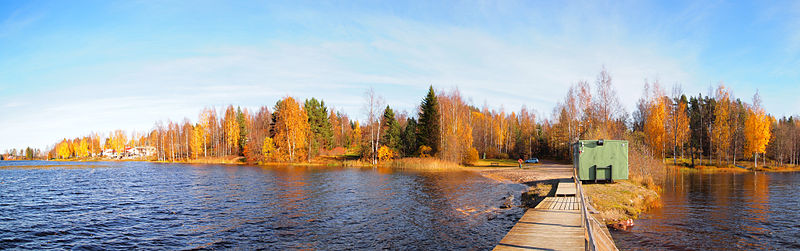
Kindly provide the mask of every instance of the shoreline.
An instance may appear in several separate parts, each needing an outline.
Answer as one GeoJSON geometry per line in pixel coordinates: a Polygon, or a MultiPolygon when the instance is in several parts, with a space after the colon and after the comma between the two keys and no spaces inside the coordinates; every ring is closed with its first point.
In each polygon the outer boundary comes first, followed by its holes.
{"type": "MultiPolygon", "coordinates": [[[[163,163],[196,164],[218,164],[241,165],[268,166],[332,166],[355,167],[389,167],[401,169],[434,170],[441,170],[460,169],[480,172],[488,178],[499,181],[516,183],[537,182],[544,180],[551,176],[527,172],[543,164],[526,164],[520,169],[514,160],[503,160],[495,159],[479,160],[480,164],[466,165],[443,161],[433,158],[424,158],[408,157],[395,159],[388,161],[383,161],[375,165],[359,160],[332,160],[327,156],[308,162],[280,162],[274,161],[270,162],[252,163],[240,161],[242,156],[230,156],[228,157],[219,157],[172,161],[137,159],[58,159],[44,160],[40,159],[28,160],[0,160],[0,163],[7,162],[35,161],[94,162],[140,162],[163,163]],[[529,175],[517,175],[501,174],[505,172],[516,172],[523,171],[529,175]],[[417,163],[409,163],[409,159],[417,163]],[[434,167],[425,166],[435,164],[434,167]]],[[[749,167],[736,167],[732,166],[724,167],[699,165],[694,167],[664,163],[669,168],[684,171],[711,173],[729,173],[766,172],[800,172],[800,166],[760,167],[756,169],[749,167]]],[[[550,161],[549,164],[567,164],[569,163],[554,162],[550,161]]]]}

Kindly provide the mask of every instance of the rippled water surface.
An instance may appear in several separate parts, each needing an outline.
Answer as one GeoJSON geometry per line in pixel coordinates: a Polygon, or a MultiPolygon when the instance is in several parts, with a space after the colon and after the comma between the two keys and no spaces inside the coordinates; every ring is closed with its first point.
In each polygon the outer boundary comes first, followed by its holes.
{"type": "Polygon", "coordinates": [[[524,188],[520,185],[498,183],[471,172],[418,172],[368,168],[292,167],[264,167],[217,165],[159,164],[140,162],[81,163],[61,162],[0,162],[0,170],[0,249],[13,248],[35,249],[54,248],[120,249],[263,248],[270,249],[303,248],[337,250],[346,249],[490,249],[499,241],[523,213],[522,209],[498,209],[504,197],[510,194],[518,195],[524,188]]]}
{"type": "Polygon", "coordinates": [[[714,173],[684,172],[675,173],[665,186],[663,197],[664,206],[649,212],[636,221],[636,226],[629,232],[613,231],[612,234],[620,249],[680,249],[697,250],[720,249],[800,249],[800,173],[714,173]]]}

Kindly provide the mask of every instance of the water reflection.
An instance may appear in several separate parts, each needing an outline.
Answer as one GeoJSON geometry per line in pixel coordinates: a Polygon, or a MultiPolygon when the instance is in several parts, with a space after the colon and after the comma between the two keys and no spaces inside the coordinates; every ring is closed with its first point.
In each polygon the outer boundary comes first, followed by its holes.
{"type": "Polygon", "coordinates": [[[664,206],[650,211],[637,221],[637,225],[629,232],[613,231],[614,238],[620,248],[715,249],[750,249],[757,248],[777,249],[800,248],[800,235],[796,230],[799,225],[797,207],[800,201],[796,195],[800,192],[797,183],[800,178],[800,173],[710,173],[674,170],[665,184],[663,196],[664,206]]]}

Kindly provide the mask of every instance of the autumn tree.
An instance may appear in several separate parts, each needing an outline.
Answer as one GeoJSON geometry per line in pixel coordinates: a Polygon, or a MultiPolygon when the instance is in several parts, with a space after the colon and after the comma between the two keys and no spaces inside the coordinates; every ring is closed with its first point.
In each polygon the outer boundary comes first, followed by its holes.
{"type": "Polygon", "coordinates": [[[111,134],[110,139],[110,148],[114,150],[117,154],[121,154],[124,152],[125,148],[125,144],[127,141],[127,136],[123,130],[116,130],[111,134]]]}
{"type": "Polygon", "coordinates": [[[306,113],[292,97],[287,97],[277,102],[274,109],[273,117],[275,134],[274,140],[277,147],[278,159],[292,162],[304,159],[307,153],[306,150],[309,130],[308,117],[306,113]]]}
{"type": "Polygon", "coordinates": [[[261,154],[263,157],[263,161],[270,161],[274,159],[276,154],[277,154],[276,147],[274,141],[269,137],[265,137],[262,144],[261,150],[261,154]]]}
{"type": "Polygon", "coordinates": [[[228,150],[225,150],[225,154],[234,154],[234,148],[238,148],[240,134],[239,131],[240,128],[236,118],[236,112],[231,104],[229,105],[225,112],[224,119],[223,117],[225,143],[224,147],[228,150]]]}
{"type": "Polygon", "coordinates": [[[352,128],[350,121],[347,115],[342,112],[334,112],[333,109],[330,109],[329,121],[331,125],[332,129],[333,137],[333,142],[332,147],[350,147],[350,135],[352,128]]]}
{"type": "Polygon", "coordinates": [[[377,164],[378,157],[377,154],[380,144],[381,132],[381,126],[382,120],[379,118],[380,114],[380,109],[384,104],[383,98],[376,94],[373,88],[369,88],[364,95],[365,100],[364,111],[367,116],[367,123],[370,141],[369,143],[370,149],[364,154],[371,159],[373,165],[377,164]]]}
{"type": "Polygon", "coordinates": [[[607,138],[617,138],[621,137],[622,132],[625,128],[624,123],[621,118],[624,110],[612,82],[612,77],[604,66],[596,79],[596,94],[592,102],[588,107],[591,111],[590,116],[594,117],[588,121],[595,121],[594,129],[596,137],[607,138]]]}
{"type": "Polygon", "coordinates": [[[667,113],[666,104],[668,100],[661,89],[659,84],[656,81],[653,85],[652,93],[648,97],[647,105],[644,107],[648,110],[643,113],[646,117],[644,124],[645,141],[653,152],[660,154],[661,159],[663,162],[666,139],[666,130],[665,125],[667,117],[667,113]]]}
{"type": "Polygon", "coordinates": [[[362,136],[362,130],[360,124],[360,122],[356,121],[350,123],[352,124],[350,125],[351,129],[349,138],[351,143],[349,147],[353,148],[357,148],[361,146],[362,136]]]}
{"type": "Polygon", "coordinates": [[[717,89],[715,98],[717,102],[716,103],[712,135],[715,148],[715,153],[719,163],[724,159],[723,158],[727,160],[728,156],[728,152],[731,144],[730,119],[730,94],[724,85],[720,84],[717,89]]]}
{"type": "Polygon", "coordinates": [[[196,159],[200,157],[205,152],[203,148],[204,142],[204,130],[200,123],[197,123],[193,128],[192,132],[193,134],[191,138],[191,153],[192,158],[196,159]]]}
{"type": "Polygon", "coordinates": [[[766,150],[766,147],[769,142],[771,135],[770,125],[771,121],[765,113],[761,105],[761,101],[758,93],[756,93],[753,98],[753,103],[751,109],[748,109],[747,116],[744,129],[744,133],[746,140],[744,149],[744,153],[748,155],[753,154],[756,169],[758,166],[758,153],[764,154],[766,150]]]}
{"type": "Polygon", "coordinates": [[[262,106],[248,123],[247,138],[246,146],[249,151],[245,151],[245,157],[249,163],[257,163],[263,161],[265,157],[262,153],[263,143],[266,137],[271,137],[270,132],[270,125],[272,121],[272,114],[266,106],[262,106]]]}
{"type": "MultiPolygon", "coordinates": [[[[70,158],[72,155],[72,151],[69,146],[70,142],[65,139],[56,145],[56,151],[59,158],[64,159],[70,158]]],[[[16,155],[13,153],[9,154],[12,155],[16,155]]]]}
{"type": "Polygon", "coordinates": [[[455,89],[449,92],[444,92],[437,97],[440,109],[439,111],[441,119],[440,124],[441,133],[440,136],[442,140],[439,143],[439,158],[453,162],[466,163],[469,152],[473,144],[472,135],[472,129],[470,125],[471,119],[470,120],[471,112],[467,104],[464,102],[458,89],[455,89]]]}
{"type": "Polygon", "coordinates": [[[211,140],[209,136],[211,130],[210,127],[212,125],[211,121],[212,117],[211,110],[207,108],[200,113],[198,122],[195,128],[195,136],[199,139],[197,139],[202,144],[201,148],[198,148],[198,157],[201,151],[204,158],[208,156],[208,151],[207,153],[209,143],[211,140]]]}
{"type": "Polygon", "coordinates": [[[677,164],[678,148],[681,148],[681,157],[683,157],[683,150],[684,144],[688,139],[690,130],[688,112],[688,101],[685,95],[682,95],[679,86],[673,89],[673,99],[669,104],[669,108],[667,128],[669,137],[669,145],[672,149],[673,159],[673,164],[677,164]]]}

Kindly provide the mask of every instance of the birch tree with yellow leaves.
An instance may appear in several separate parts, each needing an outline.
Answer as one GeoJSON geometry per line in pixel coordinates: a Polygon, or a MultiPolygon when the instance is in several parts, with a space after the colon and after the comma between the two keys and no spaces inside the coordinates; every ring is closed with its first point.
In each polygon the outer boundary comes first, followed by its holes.
{"type": "Polygon", "coordinates": [[[770,129],[771,120],[761,106],[760,94],[756,93],[753,98],[753,104],[747,112],[747,117],[745,121],[744,135],[746,140],[744,150],[746,155],[753,154],[756,169],[758,166],[758,154],[765,154],[767,143],[768,145],[771,135],[771,127],[770,129]]]}
{"type": "Polygon", "coordinates": [[[712,133],[716,157],[720,163],[723,159],[728,160],[728,153],[730,146],[731,133],[730,132],[730,92],[724,85],[720,84],[717,89],[715,98],[717,102],[716,103],[712,133]]]}
{"type": "Polygon", "coordinates": [[[661,159],[663,160],[665,155],[666,131],[667,108],[666,107],[667,98],[662,91],[658,82],[653,83],[652,91],[647,99],[644,126],[645,140],[647,144],[653,152],[660,154],[661,159]]]}
{"type": "Polygon", "coordinates": [[[234,150],[238,147],[240,132],[239,124],[236,118],[236,112],[231,104],[229,105],[225,112],[223,126],[224,127],[225,149],[226,155],[235,154],[234,150]]]}
{"type": "Polygon", "coordinates": [[[305,112],[295,100],[291,97],[286,97],[277,103],[274,110],[275,125],[273,126],[275,133],[274,142],[277,147],[278,159],[291,162],[304,159],[306,153],[305,150],[306,149],[309,129],[308,118],[305,112]]]}

